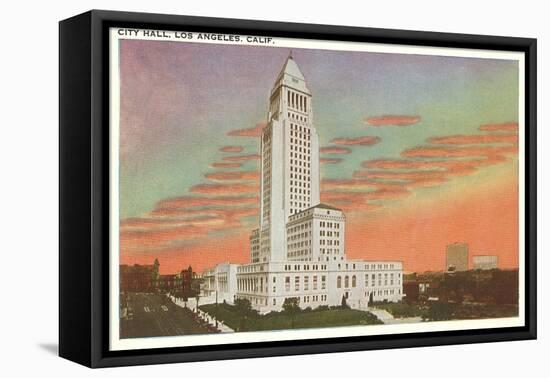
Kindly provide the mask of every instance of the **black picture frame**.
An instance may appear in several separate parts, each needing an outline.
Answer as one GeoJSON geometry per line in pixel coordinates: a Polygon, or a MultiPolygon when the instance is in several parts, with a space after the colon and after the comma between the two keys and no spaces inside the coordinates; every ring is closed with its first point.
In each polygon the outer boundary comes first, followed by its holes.
{"type": "Polygon", "coordinates": [[[59,267],[59,356],[90,367],[102,367],[289,355],[488,342],[535,339],[537,326],[536,309],[536,68],[537,61],[536,39],[396,30],[199,17],[94,10],[59,22],[59,71],[60,183],[59,267]],[[521,327],[337,338],[252,343],[117,351],[110,351],[108,347],[109,249],[109,126],[108,28],[113,26],[169,30],[202,31],[236,34],[429,46],[525,52],[525,123],[526,127],[525,152],[525,326],[521,327]]]}

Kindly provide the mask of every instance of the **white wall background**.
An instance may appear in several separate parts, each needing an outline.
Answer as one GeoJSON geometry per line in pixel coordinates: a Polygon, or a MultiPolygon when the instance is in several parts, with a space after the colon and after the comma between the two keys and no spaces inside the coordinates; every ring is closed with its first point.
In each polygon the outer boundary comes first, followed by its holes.
{"type": "Polygon", "coordinates": [[[538,377],[548,371],[549,329],[544,318],[548,311],[548,301],[543,299],[549,282],[541,273],[548,263],[545,253],[549,248],[548,225],[549,202],[545,192],[549,190],[548,170],[545,165],[550,162],[548,118],[549,58],[550,29],[545,1],[497,1],[463,0],[451,2],[441,1],[346,1],[309,2],[290,0],[257,1],[253,2],[220,0],[192,1],[125,1],[85,0],[62,3],[12,0],[2,3],[2,13],[0,54],[0,90],[2,95],[0,125],[0,211],[2,260],[0,306],[0,375],[5,377],[38,375],[75,376],[128,376],[141,377],[178,375],[195,376],[292,376],[303,374],[310,376],[341,376],[344,372],[381,377],[408,376],[439,377],[487,376],[512,377],[531,373],[538,377]],[[317,355],[217,362],[123,368],[91,371],[56,356],[57,341],[58,151],[57,107],[58,21],[92,8],[242,18],[436,31],[535,37],[539,39],[538,105],[539,167],[539,341],[534,341],[317,355]]]}

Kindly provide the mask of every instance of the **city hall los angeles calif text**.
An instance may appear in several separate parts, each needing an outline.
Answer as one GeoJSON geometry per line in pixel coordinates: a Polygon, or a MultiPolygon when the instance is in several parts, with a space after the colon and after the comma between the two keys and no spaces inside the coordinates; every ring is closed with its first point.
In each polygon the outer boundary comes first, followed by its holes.
{"type": "Polygon", "coordinates": [[[254,308],[261,313],[280,311],[286,298],[298,298],[300,307],[337,306],[344,303],[355,309],[367,309],[369,303],[385,300],[395,302],[402,299],[402,263],[398,261],[347,260],[345,250],[346,217],[342,210],[320,202],[319,136],[313,124],[312,96],[304,77],[293,57],[289,55],[271,91],[267,125],[260,136],[261,162],[260,210],[259,228],[252,231],[250,238],[250,263],[244,265],[227,263],[220,264],[203,272],[202,302],[225,301],[232,304],[236,298],[248,299],[254,308]]]}

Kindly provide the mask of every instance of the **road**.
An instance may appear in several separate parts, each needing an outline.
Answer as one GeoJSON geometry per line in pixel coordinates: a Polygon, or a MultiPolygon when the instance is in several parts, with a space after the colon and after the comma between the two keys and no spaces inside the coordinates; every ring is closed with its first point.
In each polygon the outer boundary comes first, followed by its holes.
{"type": "Polygon", "coordinates": [[[128,305],[131,315],[126,319],[120,319],[120,338],[127,338],[188,335],[193,334],[210,333],[214,332],[194,317],[192,312],[188,309],[181,308],[173,303],[165,296],[160,294],[140,293],[129,293],[128,305]]]}

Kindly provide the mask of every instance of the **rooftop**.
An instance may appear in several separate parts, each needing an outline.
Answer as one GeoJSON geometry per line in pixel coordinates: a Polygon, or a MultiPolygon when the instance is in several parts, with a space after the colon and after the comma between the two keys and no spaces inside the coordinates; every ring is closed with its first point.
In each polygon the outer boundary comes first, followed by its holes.
{"type": "Polygon", "coordinates": [[[298,65],[290,53],[287,59],[282,68],[279,74],[273,87],[273,91],[283,85],[287,86],[296,90],[307,94],[311,94],[311,93],[305,82],[305,78],[298,65]]]}

